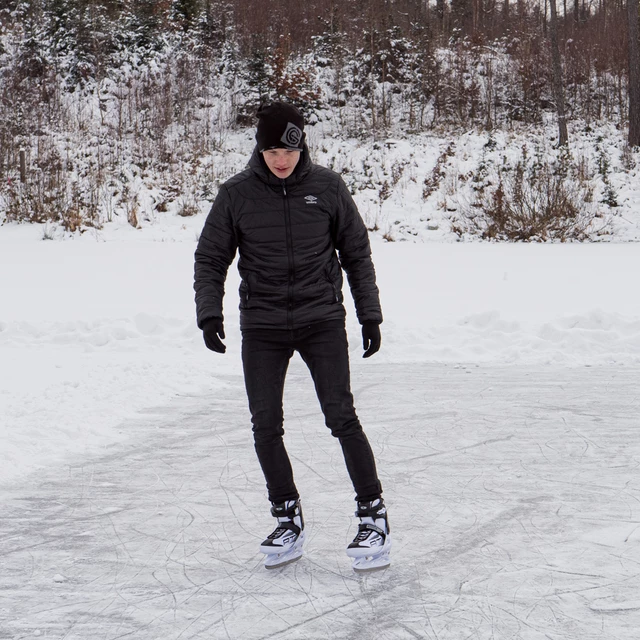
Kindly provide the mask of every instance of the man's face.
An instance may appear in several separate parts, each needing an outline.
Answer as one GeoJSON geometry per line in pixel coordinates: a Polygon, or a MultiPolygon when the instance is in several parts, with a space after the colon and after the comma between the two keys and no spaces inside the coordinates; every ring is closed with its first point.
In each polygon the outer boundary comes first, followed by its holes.
{"type": "Polygon", "coordinates": [[[299,150],[276,149],[268,149],[263,152],[263,157],[270,171],[277,177],[281,179],[286,179],[292,174],[299,160],[301,153],[299,150]]]}

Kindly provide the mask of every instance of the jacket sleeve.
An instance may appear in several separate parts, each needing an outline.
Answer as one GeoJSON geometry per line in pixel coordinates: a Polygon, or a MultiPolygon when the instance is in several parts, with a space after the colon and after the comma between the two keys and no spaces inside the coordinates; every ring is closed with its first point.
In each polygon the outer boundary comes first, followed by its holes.
{"type": "Polygon", "coordinates": [[[367,322],[374,322],[380,324],[383,320],[374,266],[371,257],[371,250],[367,229],[349,192],[343,180],[339,177],[337,216],[334,227],[334,241],[342,267],[346,273],[356,309],[356,314],[361,325],[367,322]]]}
{"type": "Polygon", "coordinates": [[[222,186],[214,202],[206,221],[195,252],[194,284],[197,320],[198,327],[202,328],[203,323],[208,319],[215,317],[223,318],[223,302],[227,272],[235,256],[237,248],[237,240],[234,226],[230,196],[226,187],[222,186]]]}

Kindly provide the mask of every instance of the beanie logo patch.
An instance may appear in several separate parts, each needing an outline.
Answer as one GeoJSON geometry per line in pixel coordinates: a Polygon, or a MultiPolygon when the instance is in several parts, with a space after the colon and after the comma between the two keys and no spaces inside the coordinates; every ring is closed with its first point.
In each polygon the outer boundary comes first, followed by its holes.
{"type": "Polygon", "coordinates": [[[288,122],[284,133],[280,141],[284,143],[288,146],[293,147],[299,147],[302,139],[303,134],[302,130],[292,123],[288,122]]]}

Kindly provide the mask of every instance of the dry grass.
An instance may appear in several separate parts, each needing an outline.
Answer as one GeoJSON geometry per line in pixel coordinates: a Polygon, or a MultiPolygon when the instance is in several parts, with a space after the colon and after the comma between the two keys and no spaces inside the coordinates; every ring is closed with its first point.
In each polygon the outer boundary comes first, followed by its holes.
{"type": "Polygon", "coordinates": [[[575,163],[566,155],[557,160],[540,161],[539,157],[531,160],[525,152],[514,168],[499,171],[495,186],[488,186],[478,190],[476,200],[462,208],[452,226],[454,232],[461,236],[470,235],[487,240],[537,242],[554,241],[583,241],[606,232],[607,223],[601,211],[593,202],[593,186],[589,179],[580,175],[580,163],[575,163]]]}

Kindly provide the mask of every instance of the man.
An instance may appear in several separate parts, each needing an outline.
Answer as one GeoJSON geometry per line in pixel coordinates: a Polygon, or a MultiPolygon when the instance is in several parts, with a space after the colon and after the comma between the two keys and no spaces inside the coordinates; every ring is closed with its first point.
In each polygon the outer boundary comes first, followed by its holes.
{"type": "Polygon", "coordinates": [[[300,500],[283,439],[283,390],[287,368],[294,351],[298,351],[310,370],[327,426],[339,441],[356,495],[359,532],[347,549],[356,570],[366,570],[388,566],[391,541],[384,502],[372,450],[357,417],[350,388],[349,364],[342,290],[342,268],[347,274],[362,331],[365,358],[379,351],[382,316],[367,230],[340,175],[312,163],[305,143],[304,120],[297,107],[277,101],[258,110],[257,144],[247,168],[223,184],[208,216],[195,253],[195,284],[198,326],[203,330],[205,345],[214,352],[225,353],[222,303],[228,267],[239,251],[240,295],[240,319],[244,376],[252,420],[255,449],[264,474],[273,516],[277,518],[276,530],[261,544],[260,551],[266,555],[265,566],[272,569],[301,557],[305,533],[300,500]]]}

